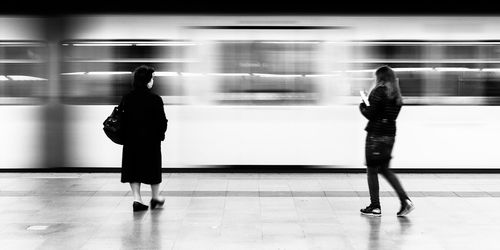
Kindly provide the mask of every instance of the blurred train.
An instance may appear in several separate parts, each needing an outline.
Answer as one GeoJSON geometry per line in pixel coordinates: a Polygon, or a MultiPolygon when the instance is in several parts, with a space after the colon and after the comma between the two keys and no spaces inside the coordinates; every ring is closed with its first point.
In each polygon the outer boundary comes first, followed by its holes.
{"type": "Polygon", "coordinates": [[[478,16],[397,16],[196,15],[77,15],[56,17],[0,16],[0,144],[0,168],[115,168],[121,165],[121,146],[112,143],[102,131],[102,123],[120,99],[131,87],[131,71],[139,65],[146,64],[156,67],[154,91],[163,97],[169,124],[166,140],[162,145],[164,168],[200,167],[236,165],[288,165],[321,166],[331,168],[364,168],[365,119],[358,112],[359,90],[370,88],[374,81],[373,72],[378,66],[389,65],[395,69],[399,77],[405,105],[400,113],[392,168],[500,169],[500,155],[497,148],[500,137],[500,17],[478,16]]]}

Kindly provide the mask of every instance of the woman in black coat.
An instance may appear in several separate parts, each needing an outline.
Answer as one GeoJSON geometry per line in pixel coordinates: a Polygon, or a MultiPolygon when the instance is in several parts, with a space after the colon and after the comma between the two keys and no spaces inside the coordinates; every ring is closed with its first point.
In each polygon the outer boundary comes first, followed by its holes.
{"type": "Polygon", "coordinates": [[[384,66],[377,69],[375,73],[376,81],[375,85],[369,94],[368,101],[369,106],[362,102],[359,107],[361,112],[369,121],[365,129],[367,133],[365,148],[365,153],[367,169],[367,175],[371,204],[367,207],[360,210],[363,215],[381,216],[381,208],[379,198],[379,190],[378,173],[382,174],[387,180],[397,193],[401,203],[401,207],[396,216],[405,216],[414,209],[414,205],[407,195],[396,176],[389,168],[393,146],[395,141],[396,129],[396,120],[401,109],[402,105],[402,98],[398,81],[394,72],[389,66],[384,66]]]}
{"type": "Polygon", "coordinates": [[[162,180],[162,170],[161,143],[164,139],[167,126],[167,121],[164,110],[164,104],[162,98],[150,91],[153,85],[153,78],[154,68],[142,65],[135,70],[133,76],[133,90],[122,98],[122,103],[124,111],[123,121],[124,139],[122,159],[121,180],[122,183],[129,182],[134,196],[133,210],[136,211],[148,210],[148,206],[143,203],[140,192],[140,187],[141,183],[147,184],[151,185],[152,197],[150,204],[152,209],[162,205],[165,200],[159,196],[159,187],[162,180]]]}

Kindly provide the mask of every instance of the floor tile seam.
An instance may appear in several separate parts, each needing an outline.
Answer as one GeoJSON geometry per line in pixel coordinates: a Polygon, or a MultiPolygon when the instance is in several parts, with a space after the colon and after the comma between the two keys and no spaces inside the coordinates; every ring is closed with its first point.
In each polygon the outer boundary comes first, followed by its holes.
{"type": "MultiPolygon", "coordinates": [[[[247,191],[249,190],[239,191],[228,190],[222,191],[215,191],[205,190],[201,191],[189,190],[169,190],[161,192],[162,195],[176,197],[176,196],[199,197],[361,197],[365,197],[369,190],[335,191],[330,190],[314,191],[247,191]]],[[[129,196],[130,191],[105,191],[87,192],[82,192],[78,191],[56,192],[13,191],[0,191],[0,197],[48,197],[56,195],[58,196],[81,197],[122,197],[129,196]]],[[[500,196],[500,191],[439,191],[419,190],[421,191],[408,190],[407,193],[422,197],[448,197],[452,196],[467,197],[496,197],[500,196]]],[[[392,190],[384,190],[380,192],[383,195],[393,196],[396,193],[392,190]]],[[[147,190],[142,193],[151,194],[147,190]]]]}
{"type": "Polygon", "coordinates": [[[222,225],[225,215],[226,211],[227,199],[228,195],[227,197],[227,190],[229,185],[229,181],[226,181],[226,186],[225,191],[226,189],[225,195],[223,209],[221,218],[220,223],[219,230],[220,232],[218,233],[222,234],[222,225]]]}
{"type": "MultiPolygon", "coordinates": [[[[262,198],[259,194],[259,210],[260,232],[260,240],[263,240],[264,238],[263,227],[262,222],[263,212],[262,199],[260,198],[262,198]]],[[[260,191],[259,189],[259,193],[260,195],[260,191]]]]}
{"type": "MultiPolygon", "coordinates": [[[[295,208],[295,212],[297,216],[297,219],[299,219],[299,216],[297,204],[297,200],[295,199],[293,199],[293,203],[295,208]]],[[[306,236],[304,229],[301,227],[300,226],[300,230],[302,234],[302,238],[305,238],[306,236]]],[[[293,196],[293,191],[292,194],[293,196]]],[[[323,193],[324,195],[324,192],[323,193]]]]}
{"type": "MultiPolygon", "coordinates": [[[[114,209],[118,208],[125,198],[126,196],[124,195],[122,196],[116,196],[121,198],[117,203],[116,201],[114,207],[113,205],[113,209],[114,209]]],[[[92,198],[97,197],[103,197],[101,196],[96,196],[97,192],[95,193],[93,194],[95,195],[93,195],[87,200],[85,204],[91,200],[92,198]]]]}

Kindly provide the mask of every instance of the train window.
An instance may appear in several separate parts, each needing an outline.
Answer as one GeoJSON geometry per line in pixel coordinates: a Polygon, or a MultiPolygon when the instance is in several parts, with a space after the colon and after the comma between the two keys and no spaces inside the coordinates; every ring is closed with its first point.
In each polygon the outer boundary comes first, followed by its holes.
{"type": "Polygon", "coordinates": [[[467,60],[476,59],[480,58],[480,50],[482,46],[480,45],[471,45],[451,44],[448,44],[444,45],[437,45],[441,47],[442,47],[443,53],[443,58],[449,60],[458,59],[467,60]]]}
{"type": "Polygon", "coordinates": [[[317,66],[315,62],[317,57],[319,42],[301,42],[287,41],[281,42],[259,41],[242,42],[237,41],[218,42],[220,52],[218,65],[221,75],[218,81],[219,85],[220,103],[233,104],[315,104],[318,97],[315,86],[315,79],[309,76],[315,74],[317,66]]]}
{"type": "MultiPolygon", "coordinates": [[[[462,77],[459,82],[459,86],[460,90],[462,96],[473,96],[496,97],[500,97],[500,71],[491,71],[491,72],[486,69],[486,71],[483,70],[479,72],[470,72],[464,73],[462,77]]],[[[488,99],[489,104],[499,104],[500,100],[497,101],[496,99],[488,99]]]]}
{"type": "Polygon", "coordinates": [[[48,86],[47,49],[47,45],[45,42],[31,41],[0,41],[0,104],[29,104],[38,103],[46,97],[48,86]]]}
{"type": "Polygon", "coordinates": [[[499,60],[500,58],[500,44],[494,43],[496,44],[486,44],[482,46],[482,57],[486,59],[497,60],[499,60]]]}
{"type": "Polygon", "coordinates": [[[424,51],[425,47],[420,44],[407,43],[353,43],[353,50],[355,59],[367,60],[371,62],[378,61],[385,61],[386,63],[397,60],[400,61],[413,61],[416,59],[422,58],[424,55],[424,51]]]}
{"type": "Polygon", "coordinates": [[[166,104],[181,104],[183,95],[185,95],[180,74],[186,68],[185,64],[191,61],[186,56],[187,51],[195,44],[184,41],[66,41],[61,44],[63,63],[61,71],[61,78],[63,98],[66,103],[77,104],[116,104],[124,94],[131,90],[132,76],[132,71],[137,67],[144,64],[155,67],[155,83],[152,90],[164,98],[166,104]]]}
{"type": "MultiPolygon", "coordinates": [[[[351,66],[352,71],[370,71],[371,75],[367,73],[363,76],[351,74],[347,78],[351,84],[351,95],[358,95],[358,89],[367,89],[373,81],[373,73],[376,68],[382,65],[388,65],[395,70],[400,80],[400,87],[403,95],[407,97],[424,97],[426,104],[439,104],[443,102],[433,102],[431,97],[495,97],[500,96],[500,65],[497,60],[500,55],[500,47],[497,43],[473,42],[412,42],[408,43],[380,42],[361,42],[353,44],[352,48],[354,57],[351,66]]],[[[500,101],[489,98],[487,102],[481,99],[480,104],[498,104],[500,101]]],[[[462,99],[457,101],[464,103],[462,99]]]]}
{"type": "Polygon", "coordinates": [[[498,45],[480,42],[476,43],[466,42],[455,42],[434,46],[434,50],[437,54],[441,55],[439,63],[434,65],[434,69],[441,72],[440,82],[435,84],[441,87],[442,95],[462,97],[489,97],[487,98],[482,98],[478,104],[498,104],[497,98],[488,98],[500,96],[500,74],[497,73],[498,63],[494,61],[499,51],[496,49],[498,45]]]}
{"type": "Polygon", "coordinates": [[[411,42],[406,43],[404,42],[353,42],[351,49],[353,56],[353,60],[350,65],[350,72],[357,72],[346,74],[348,82],[350,82],[351,88],[350,94],[358,97],[360,89],[369,89],[374,82],[374,73],[376,68],[385,65],[392,67],[396,72],[400,81],[400,87],[404,96],[421,96],[425,95],[425,84],[428,72],[426,72],[427,66],[423,60],[427,56],[425,45],[419,43],[411,42]]]}

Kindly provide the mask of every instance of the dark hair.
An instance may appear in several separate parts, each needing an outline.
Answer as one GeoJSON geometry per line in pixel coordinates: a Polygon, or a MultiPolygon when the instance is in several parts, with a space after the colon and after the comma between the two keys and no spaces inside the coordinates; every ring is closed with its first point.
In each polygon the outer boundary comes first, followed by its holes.
{"type": "Polygon", "coordinates": [[[154,71],[155,71],[153,67],[145,65],[141,65],[134,70],[133,75],[133,84],[132,84],[135,89],[142,89],[147,88],[147,85],[151,80],[153,76],[154,71]]]}
{"type": "Polygon", "coordinates": [[[377,69],[375,73],[376,79],[377,84],[380,83],[386,86],[386,92],[389,98],[395,100],[396,104],[398,105],[402,105],[402,96],[396,76],[395,72],[388,66],[382,66],[377,69]]]}

